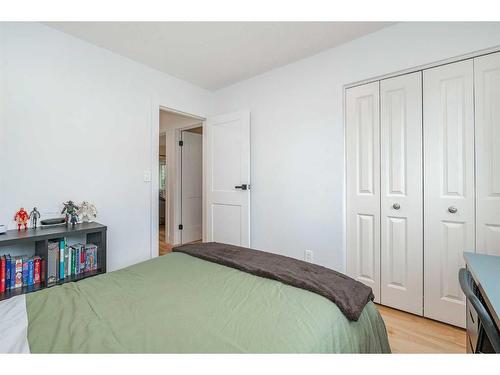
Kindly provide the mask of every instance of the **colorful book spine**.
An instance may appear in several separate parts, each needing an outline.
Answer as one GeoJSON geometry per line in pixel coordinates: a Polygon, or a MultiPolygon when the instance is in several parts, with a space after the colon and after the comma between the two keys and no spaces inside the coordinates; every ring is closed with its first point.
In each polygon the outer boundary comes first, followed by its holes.
{"type": "Polygon", "coordinates": [[[72,259],[71,254],[71,248],[67,247],[66,246],[65,253],[66,258],[65,260],[66,276],[70,276],[72,275],[71,262],[72,259]]]}
{"type": "Polygon", "coordinates": [[[30,286],[34,285],[34,261],[32,257],[28,262],[28,286],[30,286]]]}
{"type": "Polygon", "coordinates": [[[0,259],[0,293],[6,292],[5,291],[5,256],[1,256],[0,259]]]}
{"type": "Polygon", "coordinates": [[[92,271],[97,269],[97,246],[93,244],[87,244],[86,247],[85,251],[86,255],[86,271],[92,271]]]}
{"type": "Polygon", "coordinates": [[[59,279],[61,279],[61,280],[65,278],[65,266],[64,268],[65,260],[64,254],[65,252],[65,241],[63,240],[62,239],[59,243],[59,248],[60,252],[59,257],[59,279]]]}
{"type": "Polygon", "coordinates": [[[23,258],[19,256],[18,256],[16,257],[15,258],[15,271],[14,282],[12,288],[19,288],[23,286],[23,258]]]}
{"type": "Polygon", "coordinates": [[[6,267],[5,286],[5,290],[10,290],[11,283],[10,278],[11,280],[11,262],[10,255],[6,255],[5,257],[6,261],[6,267]]]}
{"type": "Polygon", "coordinates": [[[86,256],[85,251],[85,245],[82,245],[80,251],[80,273],[84,273],[85,271],[86,256]]]}
{"type": "Polygon", "coordinates": [[[80,251],[81,253],[81,248],[79,246],[76,248],[76,252],[75,267],[76,273],[77,275],[80,274],[80,262],[81,256],[80,251]]]}
{"type": "Polygon", "coordinates": [[[10,289],[14,289],[16,286],[16,259],[14,258],[10,258],[10,289]]]}
{"type": "Polygon", "coordinates": [[[40,283],[41,281],[41,259],[39,256],[35,256],[34,259],[34,283],[35,285],[40,283]]]}
{"type": "Polygon", "coordinates": [[[75,263],[76,257],[76,250],[73,246],[70,248],[71,256],[71,273],[72,275],[76,275],[75,263]]]}
{"type": "Polygon", "coordinates": [[[46,282],[49,284],[55,283],[59,277],[58,271],[59,257],[59,242],[50,242],[49,240],[48,247],[48,258],[46,261],[46,278],[47,276],[46,282]]]}
{"type": "Polygon", "coordinates": [[[29,259],[25,258],[23,260],[23,272],[22,276],[23,281],[23,285],[28,285],[28,260],[29,259]]]}
{"type": "Polygon", "coordinates": [[[85,248],[85,262],[84,271],[87,272],[90,270],[90,257],[91,259],[90,249],[87,245],[85,248]]]}

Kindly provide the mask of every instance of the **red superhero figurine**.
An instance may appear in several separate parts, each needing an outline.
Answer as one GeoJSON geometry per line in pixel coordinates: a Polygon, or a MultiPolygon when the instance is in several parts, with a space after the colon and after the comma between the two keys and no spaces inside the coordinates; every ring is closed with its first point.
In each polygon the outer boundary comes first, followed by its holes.
{"type": "Polygon", "coordinates": [[[18,229],[19,231],[21,228],[21,226],[24,226],[25,231],[27,228],[27,224],[29,220],[29,215],[22,206],[19,211],[16,212],[14,219],[17,223],[18,229]]]}

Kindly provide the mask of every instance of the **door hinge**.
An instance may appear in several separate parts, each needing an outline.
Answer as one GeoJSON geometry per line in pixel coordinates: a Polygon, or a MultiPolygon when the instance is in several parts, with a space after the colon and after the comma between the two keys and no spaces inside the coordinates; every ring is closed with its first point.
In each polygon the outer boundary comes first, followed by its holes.
{"type": "Polygon", "coordinates": [[[181,139],[181,141],[179,141],[179,145],[181,148],[184,144],[184,143],[181,139]]]}
{"type": "Polygon", "coordinates": [[[181,224],[179,224],[178,227],[179,230],[183,230],[183,225],[181,224]]]}

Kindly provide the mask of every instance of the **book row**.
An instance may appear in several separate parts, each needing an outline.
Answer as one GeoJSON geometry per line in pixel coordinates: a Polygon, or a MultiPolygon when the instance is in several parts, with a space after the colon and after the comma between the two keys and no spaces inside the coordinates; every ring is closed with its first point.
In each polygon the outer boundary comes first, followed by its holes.
{"type": "Polygon", "coordinates": [[[94,244],[78,244],[67,246],[65,239],[48,241],[48,245],[47,260],[37,255],[33,256],[12,256],[9,254],[0,256],[0,293],[23,287],[36,285],[41,283],[44,285],[51,285],[68,277],[79,275],[90,271],[94,271],[98,269],[98,247],[94,244]]]}
{"type": "Polygon", "coordinates": [[[9,255],[4,255],[0,257],[0,293],[25,286],[32,286],[40,283],[44,278],[44,261],[41,257],[37,256],[30,257],[26,256],[18,256],[12,257],[9,255]]]}
{"type": "Polygon", "coordinates": [[[57,241],[49,241],[48,245],[47,274],[47,280],[48,284],[54,283],[58,280],[62,280],[70,276],[79,275],[86,272],[93,271],[98,269],[97,258],[97,246],[93,244],[78,244],[67,246],[64,239],[57,241]]]}

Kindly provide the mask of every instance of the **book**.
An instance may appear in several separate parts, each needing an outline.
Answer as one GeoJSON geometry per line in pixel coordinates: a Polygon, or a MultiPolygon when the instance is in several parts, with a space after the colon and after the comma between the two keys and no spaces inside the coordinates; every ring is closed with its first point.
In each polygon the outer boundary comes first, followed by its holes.
{"type": "Polygon", "coordinates": [[[0,259],[0,293],[6,292],[5,291],[5,256],[1,256],[0,259]]]}
{"type": "Polygon", "coordinates": [[[49,241],[48,246],[48,257],[46,261],[46,281],[49,285],[55,283],[58,279],[59,255],[59,242],[49,241]]]}
{"type": "Polygon", "coordinates": [[[64,256],[65,250],[65,243],[64,239],[61,239],[59,243],[59,248],[60,252],[59,257],[59,279],[63,280],[65,277],[65,265],[64,267],[65,261],[65,254],[64,256]]]}
{"type": "MultiPolygon", "coordinates": [[[[11,280],[14,280],[14,282],[10,284],[12,288],[19,288],[23,286],[23,257],[21,256],[16,256],[14,259],[15,268],[14,274],[14,278],[11,280]]],[[[12,276],[12,272],[11,270],[11,274],[12,276]]]]}
{"type": "Polygon", "coordinates": [[[71,271],[71,252],[69,247],[66,247],[65,252],[65,272],[66,276],[71,276],[72,272],[71,271]]]}
{"type": "Polygon", "coordinates": [[[34,285],[34,262],[33,258],[30,258],[28,262],[28,284],[26,285],[30,286],[34,285]]]}
{"type": "Polygon", "coordinates": [[[76,259],[76,250],[74,246],[72,246],[70,251],[71,253],[71,273],[72,275],[76,275],[75,261],[76,259]]]}
{"type": "Polygon", "coordinates": [[[28,259],[26,256],[23,260],[23,285],[28,285],[28,259]]]}
{"type": "Polygon", "coordinates": [[[87,272],[90,270],[91,254],[91,249],[87,244],[85,247],[85,264],[84,271],[87,272]]]}
{"type": "Polygon", "coordinates": [[[6,274],[5,279],[5,290],[10,290],[11,288],[11,260],[10,255],[6,255],[5,258],[6,266],[5,264],[6,269],[5,274],[6,274]]]}
{"type": "Polygon", "coordinates": [[[97,270],[97,246],[93,244],[87,244],[86,247],[86,258],[87,256],[86,263],[86,270],[88,271],[97,270]]]}
{"type": "Polygon", "coordinates": [[[80,274],[80,269],[81,249],[79,245],[77,245],[76,250],[75,268],[76,273],[77,275],[80,274]]]}
{"type": "Polygon", "coordinates": [[[80,250],[80,273],[84,273],[85,271],[86,254],[85,253],[85,245],[81,245],[80,250]]]}
{"type": "Polygon", "coordinates": [[[39,256],[35,256],[34,259],[34,283],[35,285],[40,283],[41,281],[41,259],[39,256]]]}
{"type": "Polygon", "coordinates": [[[15,257],[11,257],[10,260],[10,289],[15,289],[16,276],[16,272],[15,257]]]}

